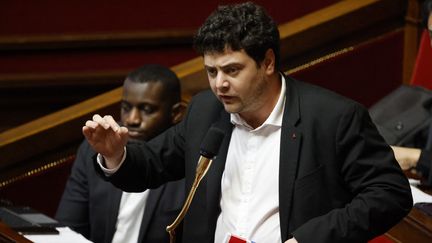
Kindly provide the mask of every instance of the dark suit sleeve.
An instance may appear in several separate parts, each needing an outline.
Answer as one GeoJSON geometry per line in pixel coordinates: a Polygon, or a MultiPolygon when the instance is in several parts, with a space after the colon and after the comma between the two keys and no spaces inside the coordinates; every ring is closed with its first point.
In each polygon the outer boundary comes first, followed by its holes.
{"type": "Polygon", "coordinates": [[[421,154],[418,162],[416,168],[422,175],[425,178],[427,186],[428,185],[432,185],[432,165],[431,167],[432,159],[432,151],[424,149],[424,150],[421,151],[421,154]]]}
{"type": "MultiPolygon", "coordinates": [[[[301,243],[308,242],[365,242],[375,236],[385,232],[405,216],[410,210],[412,206],[412,199],[409,185],[407,179],[398,165],[390,148],[381,137],[372,123],[366,110],[357,104],[348,106],[339,120],[336,133],[336,153],[341,177],[352,197],[351,201],[343,207],[334,209],[323,215],[309,220],[293,232],[294,237],[301,243]]],[[[333,180],[337,178],[327,178],[333,180]]]]}
{"type": "Polygon", "coordinates": [[[90,148],[87,142],[83,142],[78,150],[76,158],[73,165],[70,177],[69,177],[57,211],[56,216],[57,220],[88,238],[90,234],[89,206],[88,178],[86,163],[92,164],[92,161],[85,161],[91,159],[90,148]]]}

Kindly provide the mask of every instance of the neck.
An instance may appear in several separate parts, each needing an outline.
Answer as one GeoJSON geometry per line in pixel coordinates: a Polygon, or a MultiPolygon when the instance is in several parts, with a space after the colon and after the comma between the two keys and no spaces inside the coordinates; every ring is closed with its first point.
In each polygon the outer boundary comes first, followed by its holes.
{"type": "Polygon", "coordinates": [[[281,90],[281,78],[278,72],[270,77],[267,88],[262,95],[262,100],[258,101],[260,106],[252,111],[243,112],[239,114],[251,127],[255,129],[263,124],[267,119],[270,115],[277,103],[281,90]]]}

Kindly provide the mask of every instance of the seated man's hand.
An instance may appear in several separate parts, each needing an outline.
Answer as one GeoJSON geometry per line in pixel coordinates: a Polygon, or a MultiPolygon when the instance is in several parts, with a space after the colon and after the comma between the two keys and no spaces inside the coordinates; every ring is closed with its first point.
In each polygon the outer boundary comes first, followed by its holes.
{"type": "Polygon", "coordinates": [[[296,239],[294,238],[292,238],[288,240],[284,243],[298,243],[296,239]]]}
{"type": "Polygon", "coordinates": [[[403,170],[407,170],[416,166],[419,159],[420,158],[421,150],[416,148],[409,148],[405,147],[391,146],[394,152],[395,157],[399,164],[403,170]]]}
{"type": "Polygon", "coordinates": [[[82,129],[83,133],[86,138],[88,142],[94,150],[104,156],[105,160],[105,164],[108,169],[116,168],[120,162],[124,152],[124,146],[126,145],[128,137],[128,131],[126,127],[120,127],[111,116],[104,116],[103,118],[99,115],[94,115],[92,120],[88,120],[85,125],[82,129]]]}

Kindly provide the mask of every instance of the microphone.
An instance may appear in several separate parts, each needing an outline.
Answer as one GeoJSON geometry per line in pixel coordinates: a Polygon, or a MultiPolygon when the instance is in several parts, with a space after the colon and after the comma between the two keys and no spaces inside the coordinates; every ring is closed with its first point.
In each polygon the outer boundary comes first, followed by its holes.
{"type": "Polygon", "coordinates": [[[202,179],[206,174],[219,150],[223,139],[226,133],[221,129],[217,127],[212,126],[206,134],[201,144],[200,151],[200,156],[196,170],[195,177],[192,187],[184,204],[182,209],[177,217],[171,225],[167,226],[166,230],[170,236],[170,243],[175,243],[175,230],[182,220],[186,214],[188,210],[193,198],[196,191],[202,179]]]}
{"type": "Polygon", "coordinates": [[[200,156],[197,167],[196,172],[196,177],[194,178],[199,178],[199,181],[204,177],[210,167],[213,160],[216,156],[220,148],[223,139],[225,135],[224,131],[217,127],[211,127],[204,138],[200,150],[200,156]]]}

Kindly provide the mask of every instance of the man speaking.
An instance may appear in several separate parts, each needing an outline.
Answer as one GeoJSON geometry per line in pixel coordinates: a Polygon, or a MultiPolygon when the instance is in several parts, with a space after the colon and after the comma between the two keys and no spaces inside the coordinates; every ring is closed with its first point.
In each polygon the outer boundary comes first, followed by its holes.
{"type": "Polygon", "coordinates": [[[386,231],[401,220],[412,208],[412,200],[408,182],[394,158],[392,151],[379,134],[370,119],[367,110],[357,103],[321,88],[295,80],[286,76],[280,71],[279,34],[276,24],[261,7],[251,3],[222,6],[212,13],[198,31],[194,41],[195,49],[202,54],[211,89],[194,96],[183,121],[143,146],[126,146],[127,128],[119,126],[111,117],[95,115],[83,128],[83,132],[91,146],[99,153],[99,163],[96,167],[100,173],[117,186],[128,191],[140,191],[185,177],[188,189],[194,180],[200,145],[207,131],[214,124],[224,128],[226,135],[217,156],[197,191],[184,221],[183,242],[225,242],[235,238],[258,243],[295,242],[365,242],[386,231]]]}

